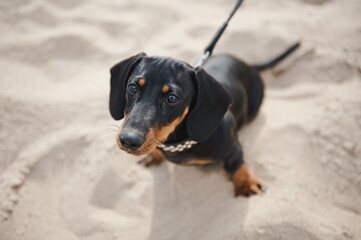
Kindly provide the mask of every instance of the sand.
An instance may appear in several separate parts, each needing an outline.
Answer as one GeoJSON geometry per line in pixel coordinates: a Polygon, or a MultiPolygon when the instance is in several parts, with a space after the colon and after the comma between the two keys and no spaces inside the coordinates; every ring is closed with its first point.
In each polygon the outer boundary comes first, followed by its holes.
{"type": "Polygon", "coordinates": [[[120,123],[112,120],[108,111],[109,69],[116,62],[142,51],[150,55],[170,56],[194,64],[234,4],[231,0],[172,1],[160,0],[135,1],[5,0],[0,3],[0,240],[38,240],[42,239],[69,240],[125,239],[129,240],[236,239],[361,239],[361,4],[359,0],[281,0],[277,1],[247,0],[232,21],[216,48],[215,53],[230,53],[251,63],[267,61],[297,40],[303,41],[302,48],[279,66],[262,74],[267,86],[265,101],[257,118],[239,133],[249,168],[267,183],[268,193],[250,198],[234,198],[232,186],[221,166],[204,168],[176,166],[170,163],[149,169],[137,164],[139,158],[120,151],[115,144],[115,132],[120,123]]]}

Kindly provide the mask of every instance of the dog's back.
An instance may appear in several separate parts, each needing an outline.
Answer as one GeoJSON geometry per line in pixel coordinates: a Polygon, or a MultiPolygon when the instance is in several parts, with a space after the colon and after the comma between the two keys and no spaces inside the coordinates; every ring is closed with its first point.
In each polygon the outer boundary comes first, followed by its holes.
{"type": "Polygon", "coordinates": [[[264,86],[257,70],[236,58],[229,55],[219,55],[210,58],[204,65],[204,69],[225,87],[230,93],[232,97],[233,103],[230,109],[237,122],[237,126],[240,127],[244,123],[253,119],[256,115],[260,107],[263,98],[264,86]]]}

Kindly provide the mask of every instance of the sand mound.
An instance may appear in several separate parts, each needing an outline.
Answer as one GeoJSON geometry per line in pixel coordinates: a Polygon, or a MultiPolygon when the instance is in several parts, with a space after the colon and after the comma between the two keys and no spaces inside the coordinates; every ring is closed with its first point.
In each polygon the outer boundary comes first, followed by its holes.
{"type": "Polygon", "coordinates": [[[165,55],[194,63],[233,5],[232,0],[194,1],[71,1],[17,0],[0,2],[0,67],[2,75],[0,85],[0,239],[72,239],[279,239],[361,239],[361,47],[361,6],[357,0],[337,1],[316,0],[246,1],[231,23],[214,53],[231,53],[251,63],[266,61],[300,38],[304,44],[300,50],[277,67],[263,74],[267,86],[265,102],[258,117],[239,133],[249,167],[267,182],[268,193],[250,198],[234,198],[232,186],[220,165],[205,168],[176,166],[167,162],[156,168],[147,169],[137,164],[138,158],[120,151],[115,145],[114,136],[119,122],[112,121],[108,111],[109,69],[116,62],[143,50],[149,55],[165,55]]]}

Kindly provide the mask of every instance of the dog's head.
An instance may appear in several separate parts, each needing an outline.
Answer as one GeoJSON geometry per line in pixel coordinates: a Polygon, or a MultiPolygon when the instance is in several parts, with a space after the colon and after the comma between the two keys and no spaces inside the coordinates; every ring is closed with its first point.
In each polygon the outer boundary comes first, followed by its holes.
{"type": "Polygon", "coordinates": [[[221,121],[231,102],[230,96],[223,86],[201,68],[194,69],[186,63],[169,58],[159,57],[148,57],[144,52],[122,61],[111,68],[110,112],[113,118],[117,120],[125,118],[118,131],[116,141],[122,150],[135,155],[147,154],[151,152],[160,144],[166,141],[168,137],[176,128],[184,120],[189,138],[196,141],[203,141],[210,137],[221,121]]]}

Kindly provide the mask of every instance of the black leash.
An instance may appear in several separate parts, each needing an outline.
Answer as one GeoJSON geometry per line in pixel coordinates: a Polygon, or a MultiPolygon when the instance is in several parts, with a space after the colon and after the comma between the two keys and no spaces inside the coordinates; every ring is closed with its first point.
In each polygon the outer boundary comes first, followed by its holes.
{"type": "Polygon", "coordinates": [[[203,64],[208,58],[212,53],[215,46],[217,42],[225,30],[228,25],[229,22],[237,10],[240,6],[242,4],[243,0],[238,0],[238,1],[227,20],[218,31],[217,33],[211,42],[204,51],[204,54],[203,54],[195,65],[194,68],[198,67],[203,65],[203,64]]]}

